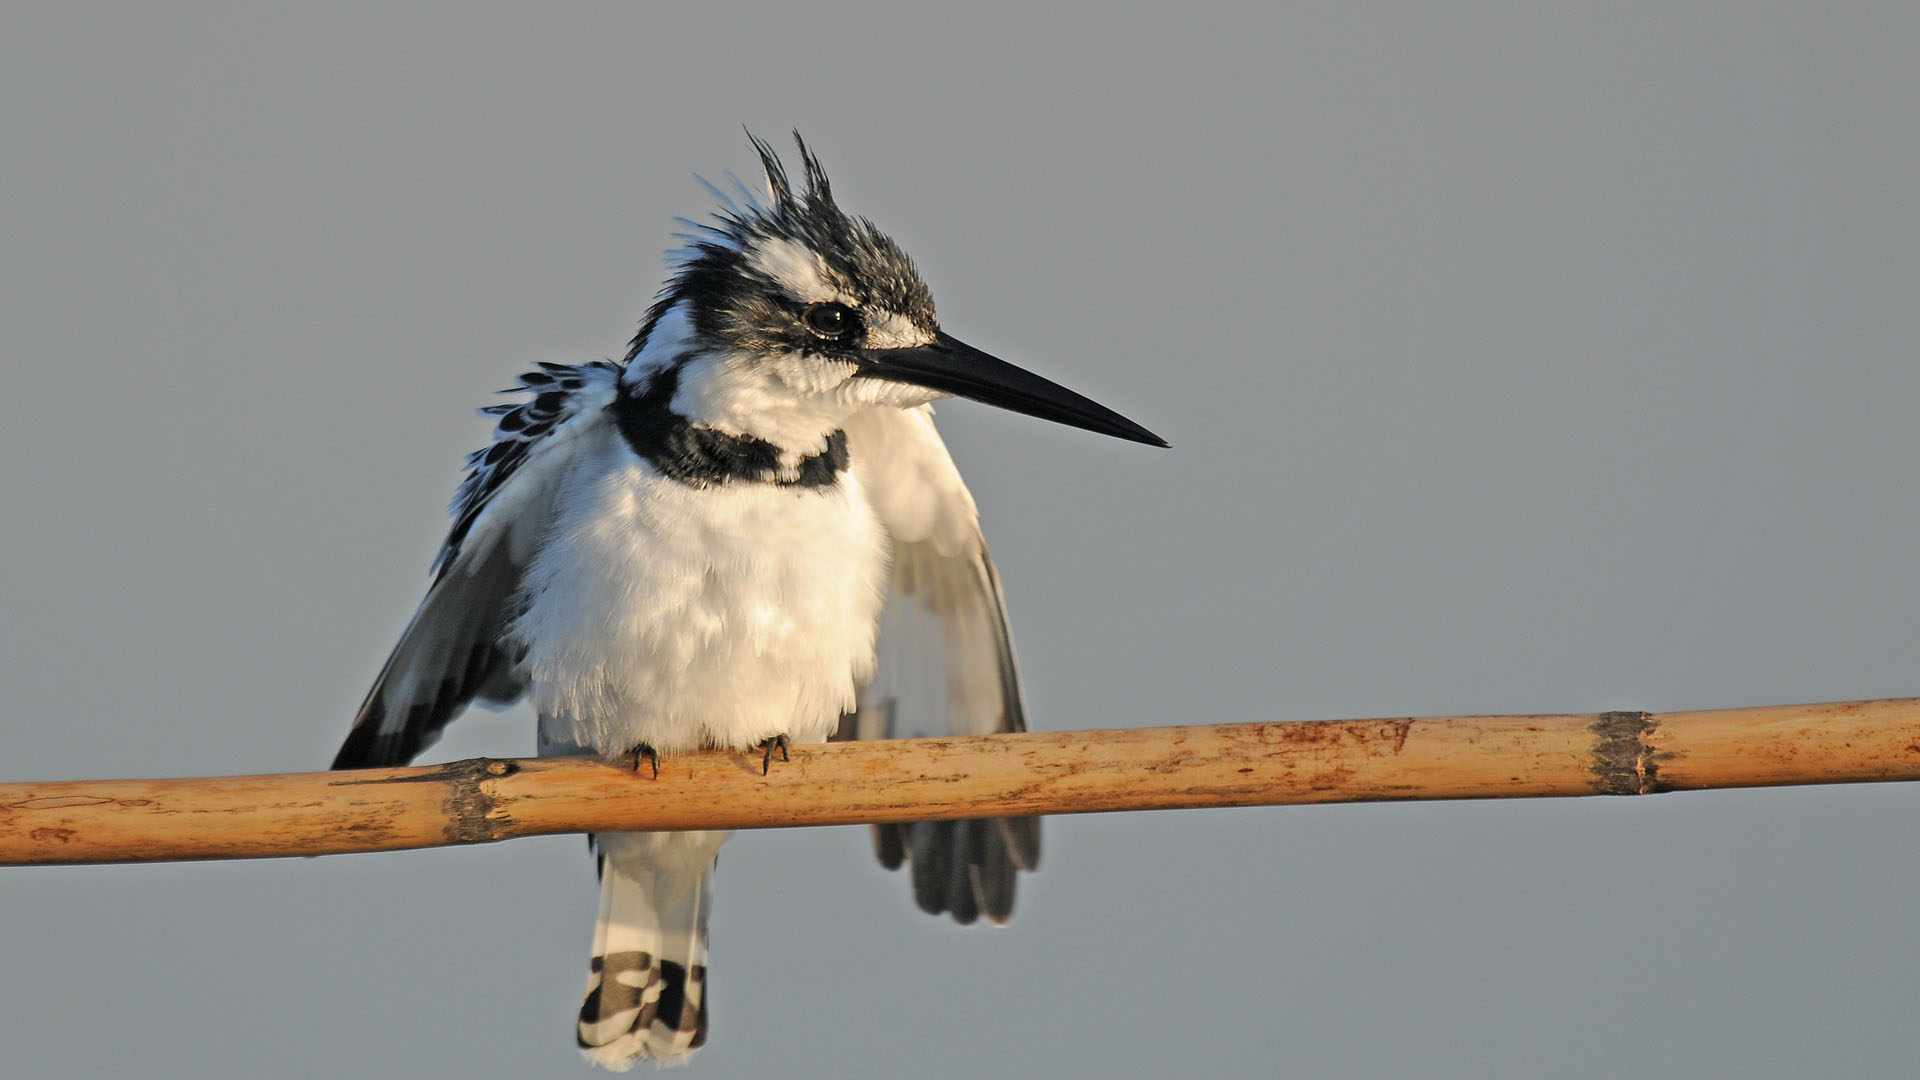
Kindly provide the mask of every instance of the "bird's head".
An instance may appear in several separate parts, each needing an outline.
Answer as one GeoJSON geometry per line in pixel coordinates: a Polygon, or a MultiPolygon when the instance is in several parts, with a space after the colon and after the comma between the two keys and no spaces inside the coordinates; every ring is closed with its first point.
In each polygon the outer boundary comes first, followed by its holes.
{"type": "Polygon", "coordinates": [[[1167,445],[1148,430],[1077,393],[964,344],[940,330],[931,295],[907,254],[869,221],[839,209],[821,164],[796,133],[805,185],[797,190],[772,146],[750,135],[764,168],[768,193],[764,202],[742,189],[738,200],[709,185],[723,205],[706,224],[684,221],[683,246],[673,256],[675,273],[656,301],[633,344],[627,378],[635,390],[664,367],[678,369],[674,409],[695,423],[803,452],[817,446],[854,411],[875,404],[909,408],[950,394],[1140,443],[1167,445]]]}

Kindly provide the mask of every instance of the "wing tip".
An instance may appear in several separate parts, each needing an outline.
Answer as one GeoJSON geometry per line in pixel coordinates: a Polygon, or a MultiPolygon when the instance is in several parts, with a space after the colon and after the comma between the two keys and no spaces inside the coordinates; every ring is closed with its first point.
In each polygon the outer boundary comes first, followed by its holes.
{"type": "Polygon", "coordinates": [[[874,826],[874,839],[880,863],[890,870],[910,862],[910,886],[917,906],[931,915],[948,915],[961,925],[971,925],[983,916],[990,925],[1005,926],[1012,916],[1018,875],[1023,871],[1032,871],[1038,860],[1039,818],[1014,818],[902,823],[874,826]]]}

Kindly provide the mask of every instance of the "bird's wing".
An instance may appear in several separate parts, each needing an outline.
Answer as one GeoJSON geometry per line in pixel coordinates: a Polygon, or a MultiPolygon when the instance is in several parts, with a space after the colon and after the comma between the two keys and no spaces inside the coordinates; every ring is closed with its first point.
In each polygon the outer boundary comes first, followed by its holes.
{"type": "Polygon", "coordinates": [[[433,566],[437,575],[422,604],[372,686],[332,767],[336,769],[404,764],[437,739],[442,729],[475,699],[498,706],[512,703],[526,691],[518,656],[500,641],[501,631],[518,613],[520,578],[544,539],[553,514],[557,483],[580,440],[608,422],[606,408],[616,395],[620,369],[610,362],[574,366],[541,364],[542,370],[522,375],[516,391],[533,396],[481,410],[499,418],[493,443],[468,457],[470,470],[452,502],[455,523],[433,566]]]}
{"type": "MultiPolygon", "coordinates": [[[[861,411],[846,424],[849,455],[892,542],[892,584],[880,625],[876,676],[860,691],[856,712],[843,719],[837,738],[881,738],[1025,731],[1025,714],[1000,584],[979,527],[977,507],[934,427],[930,406],[909,410],[878,408],[861,411]]],[[[1016,869],[1034,869],[1039,857],[1039,819],[1015,818],[877,825],[874,838],[881,863],[892,869],[911,859],[915,898],[923,909],[971,923],[983,911],[994,922],[1004,922],[1011,912],[1016,869]]]]}

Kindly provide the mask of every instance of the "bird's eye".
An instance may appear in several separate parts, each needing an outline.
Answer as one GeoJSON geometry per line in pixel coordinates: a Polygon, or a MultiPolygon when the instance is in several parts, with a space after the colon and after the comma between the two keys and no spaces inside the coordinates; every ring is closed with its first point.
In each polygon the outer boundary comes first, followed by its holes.
{"type": "Polygon", "coordinates": [[[849,336],[857,327],[857,317],[847,306],[832,302],[814,303],[806,308],[802,316],[804,323],[811,332],[822,338],[830,340],[840,340],[849,336]]]}

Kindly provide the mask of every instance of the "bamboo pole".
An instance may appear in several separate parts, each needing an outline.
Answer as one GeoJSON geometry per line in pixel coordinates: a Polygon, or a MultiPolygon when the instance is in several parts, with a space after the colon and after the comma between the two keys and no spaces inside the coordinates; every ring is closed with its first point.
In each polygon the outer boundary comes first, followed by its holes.
{"type": "Polygon", "coordinates": [[[1180,808],[1371,801],[1650,794],[1677,790],[1920,779],[1920,698],[1695,712],[1382,719],[1127,729],[796,746],[763,777],[759,752],[713,751],[661,759],[659,772],[590,759],[473,759],[434,766],[239,777],[0,784],[0,866],[317,855],[482,843],[523,836],[615,830],[724,829],[1180,808]]]}

